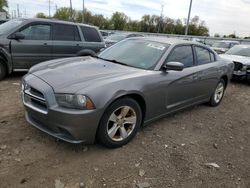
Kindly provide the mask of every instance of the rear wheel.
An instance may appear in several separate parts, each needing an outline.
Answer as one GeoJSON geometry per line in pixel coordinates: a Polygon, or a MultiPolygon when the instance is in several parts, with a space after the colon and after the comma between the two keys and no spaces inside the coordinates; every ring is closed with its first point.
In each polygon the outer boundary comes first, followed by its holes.
{"type": "Polygon", "coordinates": [[[214,92],[210,99],[209,104],[212,106],[218,106],[221,102],[223,98],[226,84],[225,83],[225,82],[222,78],[218,83],[214,92]]]}
{"type": "Polygon", "coordinates": [[[111,104],[105,112],[100,122],[99,128],[97,134],[97,138],[100,143],[107,147],[114,148],[119,147],[128,143],[135,135],[142,121],[142,114],[141,109],[137,102],[134,100],[130,98],[124,98],[118,100],[111,104]]]}
{"type": "Polygon", "coordinates": [[[2,81],[3,77],[4,79],[7,74],[7,68],[3,62],[0,62],[0,81],[1,79],[2,81]]]}

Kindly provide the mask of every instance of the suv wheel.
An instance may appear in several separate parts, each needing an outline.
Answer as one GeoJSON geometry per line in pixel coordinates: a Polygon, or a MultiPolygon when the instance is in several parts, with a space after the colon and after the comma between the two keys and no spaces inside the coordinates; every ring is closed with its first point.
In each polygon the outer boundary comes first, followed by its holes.
{"type": "Polygon", "coordinates": [[[7,69],[4,63],[0,61],[0,79],[1,81],[4,77],[5,79],[5,77],[7,73],[7,69]]]}
{"type": "Polygon", "coordinates": [[[221,102],[223,98],[225,89],[225,82],[222,78],[218,83],[214,92],[210,99],[209,104],[212,106],[218,106],[221,102]]]}
{"type": "Polygon", "coordinates": [[[111,104],[104,113],[104,114],[100,122],[99,128],[97,134],[97,138],[100,143],[107,147],[114,148],[119,147],[128,143],[135,135],[142,122],[142,114],[141,109],[137,102],[134,100],[130,98],[124,98],[119,100],[118,100],[111,104]]]}

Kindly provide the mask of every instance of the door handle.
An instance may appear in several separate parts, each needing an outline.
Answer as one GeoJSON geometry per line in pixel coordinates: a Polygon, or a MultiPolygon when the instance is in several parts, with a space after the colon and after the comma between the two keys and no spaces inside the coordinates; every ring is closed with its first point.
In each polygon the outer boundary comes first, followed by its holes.
{"type": "Polygon", "coordinates": [[[47,46],[48,44],[47,43],[43,43],[43,45],[47,46]]]}
{"type": "Polygon", "coordinates": [[[76,46],[79,46],[79,44],[76,44],[76,46]]]}

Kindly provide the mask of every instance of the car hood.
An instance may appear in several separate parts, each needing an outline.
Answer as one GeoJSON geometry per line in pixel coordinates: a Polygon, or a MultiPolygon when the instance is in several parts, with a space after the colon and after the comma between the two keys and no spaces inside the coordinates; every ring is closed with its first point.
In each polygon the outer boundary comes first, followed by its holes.
{"type": "Polygon", "coordinates": [[[112,79],[117,77],[121,78],[123,76],[127,76],[141,70],[134,68],[109,62],[99,59],[87,56],[89,57],[81,57],[62,59],[55,60],[42,63],[35,66],[30,69],[29,73],[30,73],[38,77],[47,83],[53,88],[56,93],[62,93],[67,92],[74,93],[88,86],[96,83],[103,82],[108,79],[112,79]]]}
{"type": "Polygon", "coordinates": [[[221,57],[234,62],[239,62],[245,65],[249,65],[250,67],[250,57],[241,56],[233,55],[225,54],[220,55],[221,57]]]}
{"type": "Polygon", "coordinates": [[[229,49],[226,48],[221,48],[215,47],[211,47],[214,51],[224,53],[229,49]]]}

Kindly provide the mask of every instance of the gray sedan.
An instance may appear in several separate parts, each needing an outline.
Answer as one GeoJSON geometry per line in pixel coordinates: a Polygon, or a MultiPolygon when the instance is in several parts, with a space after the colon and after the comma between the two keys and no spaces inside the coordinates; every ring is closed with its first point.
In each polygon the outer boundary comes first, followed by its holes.
{"type": "Polygon", "coordinates": [[[231,77],[233,69],[233,63],[222,59],[209,48],[199,43],[163,38],[131,38],[120,42],[105,50],[95,57],[79,57],[55,60],[42,63],[31,68],[27,75],[22,79],[22,97],[26,112],[26,118],[29,123],[39,129],[53,136],[71,143],[92,143],[96,140],[108,147],[119,147],[129,142],[135,135],[139,127],[156,119],[190,106],[208,102],[212,106],[218,106],[222,100],[226,86],[231,77]]]}

